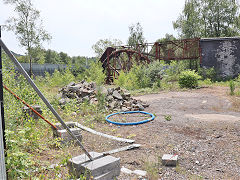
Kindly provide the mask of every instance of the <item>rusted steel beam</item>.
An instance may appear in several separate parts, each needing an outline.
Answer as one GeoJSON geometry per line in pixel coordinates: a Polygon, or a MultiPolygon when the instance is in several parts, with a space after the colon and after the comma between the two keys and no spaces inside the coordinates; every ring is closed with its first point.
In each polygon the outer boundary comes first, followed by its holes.
{"type": "Polygon", "coordinates": [[[138,44],[131,46],[127,45],[121,46],[108,47],[101,57],[100,59],[103,64],[102,66],[107,73],[107,80],[110,84],[112,78],[114,78],[119,74],[119,70],[129,71],[132,65],[134,59],[138,64],[143,63],[150,63],[152,59],[150,61],[149,56],[156,60],[192,60],[200,58],[201,62],[201,50],[199,42],[200,38],[194,38],[192,39],[186,39],[169,41],[161,42],[150,43],[138,44]],[[152,49],[149,52],[148,49],[150,48],[152,49]],[[123,54],[127,54],[124,57],[123,54]],[[127,59],[124,58],[127,57],[127,59]]]}

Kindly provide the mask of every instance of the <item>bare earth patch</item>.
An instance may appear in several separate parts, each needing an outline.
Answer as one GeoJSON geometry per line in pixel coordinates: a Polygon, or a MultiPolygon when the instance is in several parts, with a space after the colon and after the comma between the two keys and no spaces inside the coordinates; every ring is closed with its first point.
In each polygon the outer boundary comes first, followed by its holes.
{"type": "MultiPolygon", "coordinates": [[[[195,90],[191,90],[180,92],[161,92],[158,94],[142,95],[135,98],[149,102],[151,106],[144,110],[157,116],[155,120],[145,124],[134,126],[118,126],[107,123],[103,124],[95,124],[95,130],[120,137],[134,139],[136,143],[143,145],[138,149],[117,153],[112,156],[121,157],[121,165],[132,170],[140,169],[148,171],[148,179],[236,179],[240,179],[240,113],[235,106],[233,110],[233,97],[228,96],[228,89],[224,87],[210,87],[195,90]],[[179,155],[179,165],[175,168],[166,167],[162,165],[160,160],[163,154],[175,154],[179,155]],[[171,116],[170,120],[165,119],[166,115],[171,116]]],[[[114,141],[84,132],[83,137],[84,144],[88,150],[92,151],[101,152],[128,145],[128,144],[114,141]]],[[[119,179],[138,179],[137,175],[129,175],[121,173],[119,179]]],[[[138,117],[136,113],[130,120],[127,116],[123,121],[141,121],[144,117],[138,117]]],[[[121,121],[121,117],[117,116],[115,121],[121,121]]],[[[79,155],[82,152],[74,152],[79,155]]]]}

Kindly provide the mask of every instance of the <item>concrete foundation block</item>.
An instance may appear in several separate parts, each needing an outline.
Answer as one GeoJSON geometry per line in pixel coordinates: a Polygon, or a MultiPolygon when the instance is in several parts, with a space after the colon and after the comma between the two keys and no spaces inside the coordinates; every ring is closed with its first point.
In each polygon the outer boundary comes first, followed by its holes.
{"type": "Polygon", "coordinates": [[[88,178],[93,177],[93,179],[102,180],[109,180],[113,179],[119,175],[120,173],[120,158],[116,158],[112,156],[104,156],[103,158],[103,154],[95,152],[90,152],[90,155],[95,159],[91,162],[88,157],[85,155],[81,155],[73,158],[69,160],[68,165],[70,174],[71,174],[78,178],[83,174],[84,176],[88,178]]]}
{"type": "MultiPolygon", "coordinates": [[[[39,116],[32,111],[29,107],[25,106],[23,108],[23,112],[27,115],[28,115],[34,119],[37,120],[39,119],[39,116]]],[[[42,111],[41,106],[37,105],[33,105],[32,108],[38,112],[38,113],[42,115],[42,111]]]]}
{"type": "Polygon", "coordinates": [[[120,174],[120,168],[118,169],[116,169],[108,172],[96,177],[93,177],[94,180],[115,180],[120,174]]]}
{"type": "Polygon", "coordinates": [[[166,166],[176,166],[178,162],[178,155],[164,154],[162,158],[162,164],[166,166]]]}
{"type": "MultiPolygon", "coordinates": [[[[57,130],[55,136],[56,137],[62,138],[61,139],[61,141],[64,143],[68,142],[73,140],[72,136],[68,133],[66,129],[61,129],[63,130],[57,130]]],[[[70,128],[71,132],[76,136],[79,141],[82,141],[81,129],[77,128],[70,128]]]]}
{"type": "MultiPolygon", "coordinates": [[[[56,129],[52,127],[53,132],[53,136],[54,138],[58,137],[62,139],[61,142],[64,143],[68,143],[66,142],[71,141],[74,139],[71,136],[64,127],[63,127],[61,123],[59,123],[55,124],[55,125],[57,129],[56,129]]],[[[76,128],[75,126],[75,122],[71,122],[72,121],[68,122],[65,122],[65,123],[70,129],[73,134],[77,137],[79,141],[82,141],[81,129],[80,128],[76,128]]]]}
{"type": "MultiPolygon", "coordinates": [[[[75,122],[69,121],[70,122],[65,122],[66,125],[70,128],[74,128],[75,126],[75,122]]],[[[66,128],[63,128],[61,123],[56,123],[55,125],[59,131],[60,130],[61,130],[66,128]]]]}

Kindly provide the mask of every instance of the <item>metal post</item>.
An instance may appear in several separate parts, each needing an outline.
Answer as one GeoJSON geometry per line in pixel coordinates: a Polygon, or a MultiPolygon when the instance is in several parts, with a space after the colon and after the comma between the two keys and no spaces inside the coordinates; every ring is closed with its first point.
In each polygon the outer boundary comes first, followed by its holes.
{"type": "MultiPolygon", "coordinates": [[[[4,113],[3,104],[3,94],[2,77],[2,61],[1,44],[0,47],[0,99],[1,103],[0,120],[0,179],[6,180],[7,178],[6,174],[5,159],[5,154],[4,149],[6,148],[5,133],[4,113]]],[[[0,39],[1,37],[1,25],[0,27],[0,39]]]]}
{"type": "MultiPolygon", "coordinates": [[[[4,148],[6,148],[5,132],[5,128],[4,113],[3,98],[3,90],[2,75],[2,49],[0,44],[0,101],[1,113],[2,117],[1,115],[2,126],[3,134],[4,148]]],[[[1,37],[1,24],[0,26],[0,39],[1,37]]]]}
{"type": "Polygon", "coordinates": [[[18,61],[13,55],[7,47],[0,38],[0,44],[6,53],[13,62],[17,67],[18,69],[23,75],[30,84],[34,90],[35,90],[39,97],[40,97],[50,110],[55,116],[57,119],[67,131],[71,136],[74,139],[84,152],[89,158],[91,160],[93,160],[92,156],[91,156],[74,134],[71,132],[70,128],[66,125],[62,119],[56,111],[48,101],[42,93],[38,88],[30,77],[19,62],[18,61]]]}

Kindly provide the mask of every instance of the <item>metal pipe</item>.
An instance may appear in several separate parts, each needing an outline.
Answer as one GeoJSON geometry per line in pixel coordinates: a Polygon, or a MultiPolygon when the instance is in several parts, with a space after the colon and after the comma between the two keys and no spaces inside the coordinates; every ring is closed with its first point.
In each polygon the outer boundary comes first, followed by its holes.
{"type": "Polygon", "coordinates": [[[67,131],[72,137],[73,139],[77,141],[77,143],[88,157],[89,157],[90,160],[93,160],[92,156],[91,156],[74,134],[71,132],[70,128],[66,125],[62,119],[56,111],[48,101],[35,84],[27,73],[18,61],[14,56],[3,42],[1,38],[0,39],[0,44],[6,53],[13,62],[17,67],[19,70],[27,80],[30,84],[32,87],[43,101],[55,116],[57,119],[67,131]]]}

